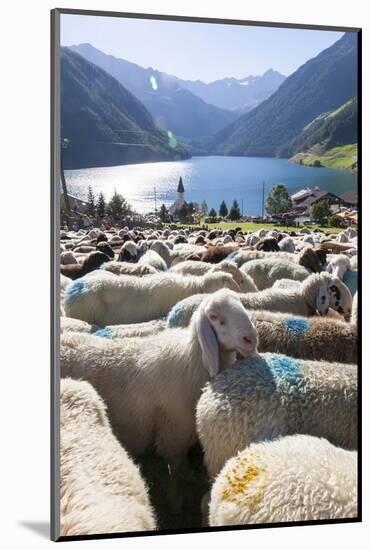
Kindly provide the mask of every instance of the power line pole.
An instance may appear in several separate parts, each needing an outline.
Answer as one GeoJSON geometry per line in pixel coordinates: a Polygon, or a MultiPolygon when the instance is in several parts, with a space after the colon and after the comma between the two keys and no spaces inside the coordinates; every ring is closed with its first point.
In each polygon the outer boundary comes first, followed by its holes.
{"type": "Polygon", "coordinates": [[[264,217],[264,207],[265,191],[265,181],[263,181],[262,184],[262,217],[264,217]]]}
{"type": "Polygon", "coordinates": [[[156,186],[154,186],[154,196],[155,210],[155,214],[157,214],[157,201],[156,186]]]}
{"type": "Polygon", "coordinates": [[[241,214],[243,217],[243,210],[244,212],[243,205],[243,198],[241,198],[241,214]]]}

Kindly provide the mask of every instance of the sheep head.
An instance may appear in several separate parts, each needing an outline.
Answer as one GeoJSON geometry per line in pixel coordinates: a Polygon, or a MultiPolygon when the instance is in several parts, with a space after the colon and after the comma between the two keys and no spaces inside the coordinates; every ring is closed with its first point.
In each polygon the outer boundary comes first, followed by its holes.
{"type": "Polygon", "coordinates": [[[98,251],[94,252],[92,252],[87,256],[85,258],[82,265],[83,265],[83,269],[85,273],[87,273],[94,270],[99,268],[103,263],[110,261],[110,258],[105,253],[98,251]]]}
{"type": "Polygon", "coordinates": [[[133,241],[129,240],[122,245],[122,246],[120,251],[118,260],[121,261],[133,262],[135,263],[137,261],[138,257],[138,251],[137,246],[133,241]]]}
{"type": "MultiPolygon", "coordinates": [[[[298,263],[303,266],[315,273],[321,272],[323,265],[320,255],[310,247],[306,246],[300,253],[298,257],[298,263]]],[[[319,251],[322,252],[324,251],[319,251]]]]}
{"type": "Polygon", "coordinates": [[[320,315],[326,315],[330,307],[343,315],[346,321],[350,320],[352,308],[352,297],[350,291],[340,279],[326,272],[315,275],[312,275],[304,281],[302,286],[304,294],[308,302],[320,315]]]}
{"type": "Polygon", "coordinates": [[[222,289],[202,301],[193,318],[195,323],[198,337],[202,352],[203,363],[211,378],[219,372],[219,348],[229,352],[237,352],[244,357],[249,357],[256,354],[257,344],[257,335],[256,330],[240,300],[236,294],[226,289],[222,289]]]}

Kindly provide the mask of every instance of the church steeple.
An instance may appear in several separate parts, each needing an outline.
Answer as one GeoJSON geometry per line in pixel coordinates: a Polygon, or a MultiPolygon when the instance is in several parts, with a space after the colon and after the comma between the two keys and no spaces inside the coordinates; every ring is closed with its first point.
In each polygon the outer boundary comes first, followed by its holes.
{"type": "Polygon", "coordinates": [[[180,175],[177,191],[178,193],[182,193],[183,194],[185,192],[183,184],[182,178],[180,175]]]}
{"type": "Polygon", "coordinates": [[[185,191],[182,179],[182,177],[180,177],[177,189],[177,197],[176,201],[172,204],[169,210],[171,214],[176,214],[182,207],[185,203],[185,199],[184,197],[185,191]]]}

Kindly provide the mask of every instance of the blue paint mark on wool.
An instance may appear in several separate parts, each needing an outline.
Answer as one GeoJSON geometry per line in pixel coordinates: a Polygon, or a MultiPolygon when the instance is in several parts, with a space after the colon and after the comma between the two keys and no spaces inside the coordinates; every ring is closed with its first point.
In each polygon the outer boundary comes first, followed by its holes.
{"type": "Polygon", "coordinates": [[[348,287],[353,297],[358,288],[358,270],[353,270],[351,271],[347,271],[344,273],[343,280],[344,284],[348,287]]]}
{"type": "Polygon", "coordinates": [[[167,320],[167,323],[168,327],[173,328],[178,328],[181,324],[183,317],[183,310],[182,305],[178,304],[173,307],[169,313],[167,320]]]}
{"type": "Polygon", "coordinates": [[[87,292],[87,289],[85,285],[85,281],[80,280],[76,280],[71,283],[66,289],[65,294],[65,300],[70,303],[72,303],[77,299],[83,294],[87,292]]]}
{"type": "Polygon", "coordinates": [[[306,319],[299,319],[291,318],[293,319],[288,319],[284,322],[288,331],[290,332],[298,335],[303,334],[309,330],[310,328],[310,322],[306,319]]]}
{"type": "Polygon", "coordinates": [[[282,381],[292,385],[296,384],[302,377],[302,375],[299,362],[289,357],[282,355],[275,355],[268,360],[269,365],[272,372],[274,376],[277,381],[282,381]]]}
{"type": "Polygon", "coordinates": [[[238,253],[238,251],[233,251],[235,252],[231,252],[225,259],[226,260],[230,260],[234,259],[234,258],[238,253]]]}
{"type": "Polygon", "coordinates": [[[102,329],[98,329],[94,334],[94,336],[96,336],[104,338],[112,339],[112,330],[110,327],[106,327],[102,329]]]}

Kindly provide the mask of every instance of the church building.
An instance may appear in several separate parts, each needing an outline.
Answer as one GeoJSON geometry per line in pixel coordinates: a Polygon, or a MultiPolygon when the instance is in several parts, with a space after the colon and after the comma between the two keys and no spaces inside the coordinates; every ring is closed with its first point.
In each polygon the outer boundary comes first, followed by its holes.
{"type": "Polygon", "coordinates": [[[170,214],[174,215],[183,206],[185,202],[184,196],[185,194],[185,190],[183,184],[182,177],[180,177],[177,190],[177,198],[175,202],[170,206],[169,210],[170,214]]]}

